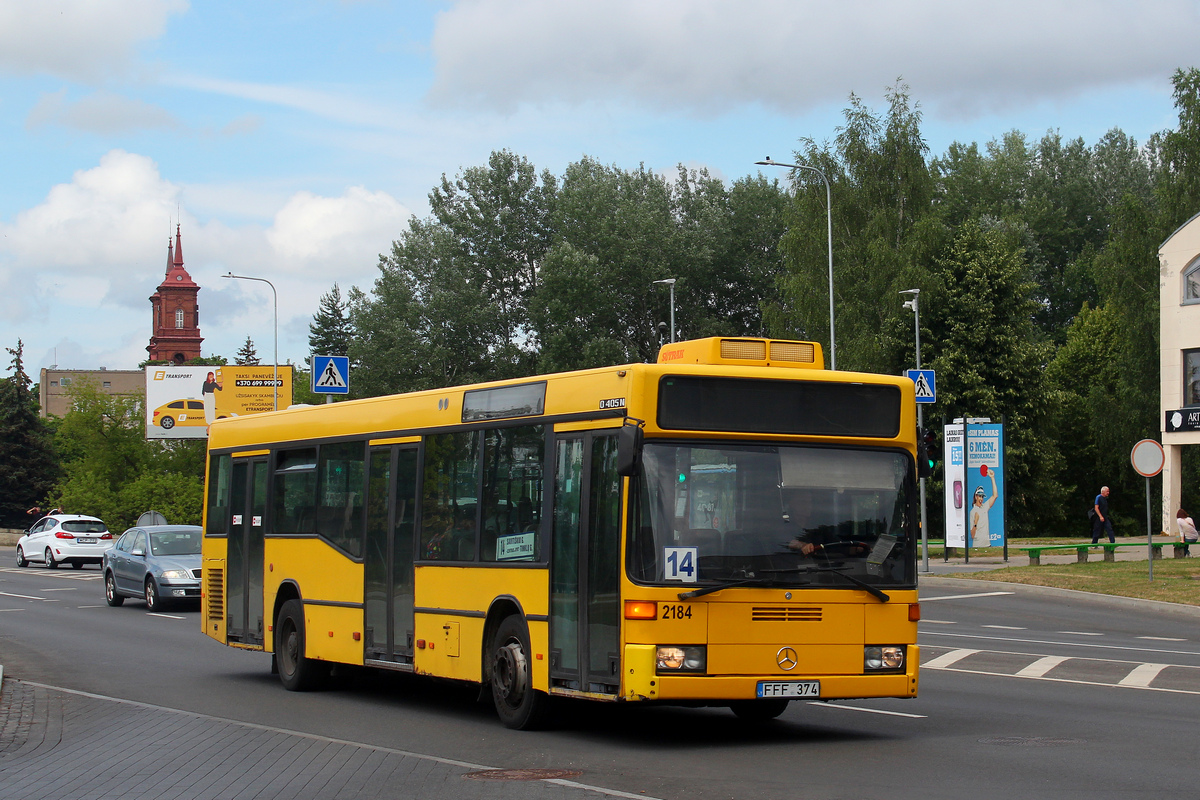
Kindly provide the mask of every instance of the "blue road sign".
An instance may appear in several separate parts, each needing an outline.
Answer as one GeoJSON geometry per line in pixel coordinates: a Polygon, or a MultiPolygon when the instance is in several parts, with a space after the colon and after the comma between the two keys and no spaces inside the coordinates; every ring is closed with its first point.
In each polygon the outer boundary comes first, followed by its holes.
{"type": "Polygon", "coordinates": [[[910,369],[905,373],[908,378],[914,381],[916,392],[916,403],[936,403],[936,382],[934,370],[910,369]]]}
{"type": "Polygon", "coordinates": [[[349,364],[347,356],[313,356],[312,389],[313,393],[336,394],[349,394],[349,364]]]}

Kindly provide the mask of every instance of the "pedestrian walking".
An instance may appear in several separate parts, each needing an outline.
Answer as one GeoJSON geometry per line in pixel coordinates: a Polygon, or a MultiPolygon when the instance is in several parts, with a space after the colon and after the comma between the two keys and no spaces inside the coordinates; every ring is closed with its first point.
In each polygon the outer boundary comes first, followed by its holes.
{"type": "Polygon", "coordinates": [[[1180,508],[1177,512],[1176,517],[1180,535],[1180,540],[1184,546],[1183,550],[1186,557],[1190,555],[1189,544],[1195,544],[1200,539],[1200,535],[1194,522],[1184,509],[1180,508]]]}
{"type": "Polygon", "coordinates": [[[1115,543],[1115,536],[1109,515],[1108,499],[1110,492],[1109,487],[1103,486],[1094,501],[1093,509],[1095,513],[1092,522],[1092,544],[1097,544],[1102,534],[1107,532],[1110,543],[1115,543]]]}

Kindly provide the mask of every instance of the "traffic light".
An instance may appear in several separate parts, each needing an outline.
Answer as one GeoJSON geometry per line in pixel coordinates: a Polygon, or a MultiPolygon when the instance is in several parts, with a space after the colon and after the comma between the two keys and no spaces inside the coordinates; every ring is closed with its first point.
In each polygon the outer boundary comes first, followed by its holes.
{"type": "Polygon", "coordinates": [[[919,478],[926,478],[931,476],[937,463],[940,459],[941,451],[936,432],[933,428],[918,429],[917,465],[919,478]]]}

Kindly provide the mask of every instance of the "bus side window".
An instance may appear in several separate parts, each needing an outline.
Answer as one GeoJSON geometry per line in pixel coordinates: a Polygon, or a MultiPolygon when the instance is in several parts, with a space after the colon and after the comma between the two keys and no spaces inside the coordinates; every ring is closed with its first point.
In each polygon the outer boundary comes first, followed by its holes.
{"type": "Polygon", "coordinates": [[[480,540],[480,556],[482,561],[537,561],[538,532],[542,502],[542,475],[545,441],[545,426],[521,426],[487,431],[484,441],[484,455],[482,529],[480,540]]]}
{"type": "Polygon", "coordinates": [[[430,435],[426,438],[420,546],[419,554],[422,559],[435,560],[474,561],[475,556],[479,454],[480,430],[456,433],[430,435]]]}

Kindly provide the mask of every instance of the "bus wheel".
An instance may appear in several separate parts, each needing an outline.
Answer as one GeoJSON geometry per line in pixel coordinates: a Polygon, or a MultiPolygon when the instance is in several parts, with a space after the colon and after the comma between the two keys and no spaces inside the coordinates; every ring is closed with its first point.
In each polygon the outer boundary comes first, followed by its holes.
{"type": "Polygon", "coordinates": [[[506,618],[500,623],[492,640],[492,657],[490,673],[491,690],[497,713],[504,726],[515,729],[535,729],[543,723],[548,709],[549,697],[533,688],[531,678],[529,633],[521,616],[513,615],[506,618]]]}
{"type": "Polygon", "coordinates": [[[275,626],[275,657],[281,682],[288,691],[309,691],[319,688],[329,671],[328,665],[305,656],[305,628],[303,606],[300,600],[289,600],[281,607],[275,626]]]}
{"type": "Polygon", "coordinates": [[[772,720],[780,716],[787,708],[789,701],[785,699],[765,699],[759,700],[738,701],[730,704],[730,708],[737,717],[746,721],[763,722],[772,720]]]}

